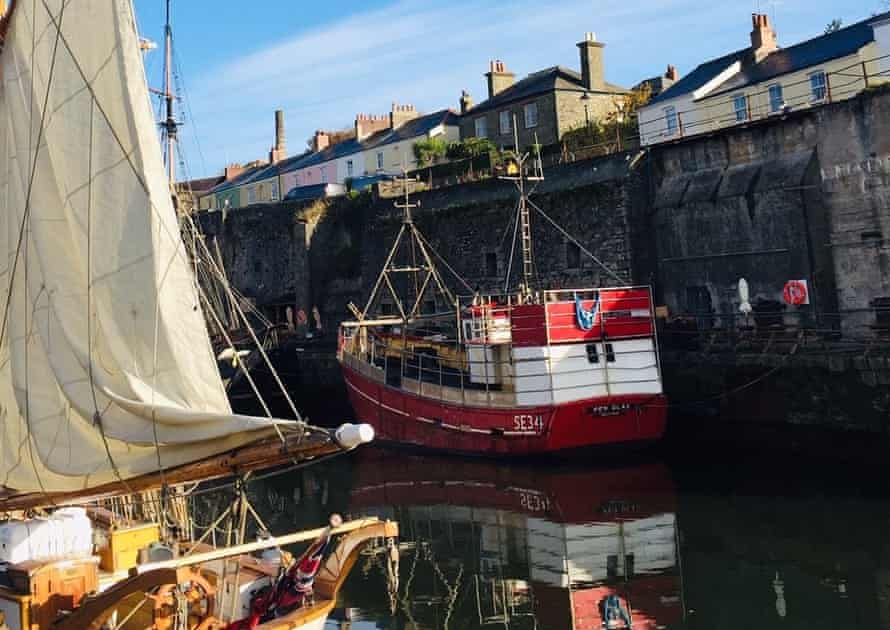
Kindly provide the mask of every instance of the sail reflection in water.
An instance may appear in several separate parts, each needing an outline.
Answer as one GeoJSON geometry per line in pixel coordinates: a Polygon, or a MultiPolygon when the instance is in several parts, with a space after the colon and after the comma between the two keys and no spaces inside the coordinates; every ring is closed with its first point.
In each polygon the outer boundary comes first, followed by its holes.
{"type": "MultiPolygon", "coordinates": [[[[399,519],[403,546],[399,613],[411,628],[481,628],[485,627],[655,630],[677,626],[683,620],[682,583],[677,552],[676,501],[668,469],[658,464],[607,470],[573,469],[555,471],[428,457],[394,456],[381,451],[369,451],[358,455],[349,509],[353,513],[373,514],[399,519]]],[[[377,578],[371,574],[366,584],[347,586],[347,596],[368,618],[381,604],[364,600],[381,592],[369,582],[377,578]]]]}

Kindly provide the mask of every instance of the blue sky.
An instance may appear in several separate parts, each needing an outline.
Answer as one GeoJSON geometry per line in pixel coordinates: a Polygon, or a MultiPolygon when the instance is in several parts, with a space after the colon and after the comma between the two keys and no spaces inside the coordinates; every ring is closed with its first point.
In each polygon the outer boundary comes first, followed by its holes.
{"type": "MultiPolygon", "coordinates": [[[[255,0],[251,3],[213,0],[173,0],[176,47],[186,102],[183,149],[190,176],[217,174],[227,162],[242,162],[265,157],[273,141],[273,110],[285,110],[289,154],[300,153],[313,130],[350,127],[356,113],[387,113],[392,102],[410,103],[427,112],[457,106],[461,89],[468,89],[477,102],[485,99],[485,73],[490,59],[503,59],[518,77],[557,64],[578,69],[577,42],[590,30],[605,44],[606,79],[626,87],[663,71],[670,62],[684,75],[699,63],[747,45],[752,10],[770,13],[781,46],[820,34],[830,19],[841,18],[846,25],[889,7],[884,0],[499,0],[326,0],[255,0]]],[[[164,0],[135,0],[141,32],[153,41],[162,42],[164,0]]],[[[145,57],[151,83],[160,83],[162,55],[160,47],[145,57]]]]}

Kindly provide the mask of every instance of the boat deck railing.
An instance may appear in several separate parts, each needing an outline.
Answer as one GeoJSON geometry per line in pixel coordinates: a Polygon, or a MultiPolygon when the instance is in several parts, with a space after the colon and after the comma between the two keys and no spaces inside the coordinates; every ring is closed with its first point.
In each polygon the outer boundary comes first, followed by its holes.
{"type": "Polygon", "coordinates": [[[616,348],[608,340],[584,344],[573,344],[572,368],[561,367],[556,380],[550,354],[528,359],[515,359],[508,344],[496,345],[461,346],[455,339],[416,339],[410,343],[392,343],[399,339],[375,335],[370,330],[363,342],[357,335],[344,343],[341,349],[341,360],[349,367],[369,379],[420,397],[455,404],[499,408],[522,406],[518,398],[530,399],[546,395],[557,401],[582,387],[569,383],[582,382],[592,369],[601,368],[602,376],[599,383],[605,396],[631,393],[635,388],[647,392],[655,381],[661,383],[658,357],[653,345],[631,350],[616,348]],[[517,393],[517,378],[524,384],[517,393]]]}

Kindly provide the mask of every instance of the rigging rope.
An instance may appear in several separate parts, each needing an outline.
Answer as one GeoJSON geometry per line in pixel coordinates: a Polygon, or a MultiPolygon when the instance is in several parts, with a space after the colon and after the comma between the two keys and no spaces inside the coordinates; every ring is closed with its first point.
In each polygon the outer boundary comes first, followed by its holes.
{"type": "Polygon", "coordinates": [[[545,213],[539,206],[528,200],[529,205],[533,208],[540,214],[567,239],[578,247],[583,253],[589,257],[609,275],[616,280],[623,286],[628,286],[628,282],[613,271],[598,258],[545,213]]]}
{"type": "Polygon", "coordinates": [[[418,236],[422,244],[428,248],[443,264],[446,268],[466,289],[472,293],[474,290],[462,276],[451,267],[448,263],[429,242],[419,230],[415,230],[416,235],[418,236]]]}

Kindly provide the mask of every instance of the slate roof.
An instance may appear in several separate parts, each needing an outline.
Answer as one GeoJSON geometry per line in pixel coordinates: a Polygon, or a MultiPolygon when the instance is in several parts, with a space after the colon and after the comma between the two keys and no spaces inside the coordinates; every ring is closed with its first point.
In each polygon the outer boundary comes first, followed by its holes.
{"type": "Polygon", "coordinates": [[[741,61],[741,71],[714,89],[708,96],[739,89],[751,84],[760,83],[782,75],[787,74],[853,54],[874,39],[872,24],[890,17],[890,11],[866,19],[833,32],[816,37],[786,48],[781,48],[768,55],[759,63],[754,63],[750,48],[742,49],[702,64],[649,103],[653,104],[692,92],[707,83],[735,61],[741,61]]]}
{"type": "Polygon", "coordinates": [[[650,105],[692,92],[700,88],[710,81],[731,65],[737,61],[742,61],[750,52],[750,48],[745,48],[701,64],[688,74],[684,76],[662,93],[651,99],[647,105],[650,105]]]}
{"type": "Polygon", "coordinates": [[[322,199],[328,196],[328,189],[331,184],[327,183],[316,184],[293,187],[288,191],[283,200],[286,201],[305,201],[318,199],[322,199]]]}
{"type": "Polygon", "coordinates": [[[758,64],[743,64],[742,71],[722,84],[715,90],[714,94],[742,88],[748,85],[767,81],[775,77],[818,65],[831,60],[854,54],[861,48],[874,40],[872,24],[875,20],[890,17],[889,11],[881,16],[872,17],[834,32],[817,37],[786,48],[780,49],[770,54],[758,64]]]}
{"type": "Polygon", "coordinates": [[[177,186],[182,190],[188,191],[195,195],[202,195],[208,193],[211,189],[223,182],[223,176],[215,176],[190,180],[177,183],[177,186]]]}
{"type": "MultiPolygon", "coordinates": [[[[560,66],[555,66],[530,74],[492,97],[478,104],[470,110],[469,114],[481,113],[540,94],[548,93],[557,90],[586,91],[581,75],[576,71],[560,66]]],[[[601,93],[627,93],[628,89],[606,82],[606,90],[601,93]]],[[[589,90],[595,94],[599,90],[589,90]]]]}
{"type": "Polygon", "coordinates": [[[360,143],[361,147],[359,150],[365,150],[379,147],[427,134],[438,125],[445,124],[456,125],[459,117],[455,112],[447,109],[425,115],[406,122],[398,128],[382,130],[370,136],[360,143]]]}
{"type": "Polygon", "coordinates": [[[246,170],[230,180],[222,182],[210,190],[208,194],[212,193],[214,194],[219,193],[232,188],[246,184],[255,179],[258,174],[271,167],[268,165],[260,165],[246,170]]]}
{"type": "Polygon", "coordinates": [[[425,135],[440,124],[457,125],[459,116],[448,108],[408,121],[396,129],[387,129],[376,133],[362,141],[352,138],[335,144],[317,152],[311,152],[291,157],[274,164],[266,164],[247,170],[231,180],[222,182],[203,194],[218,193],[254,182],[264,180],[281,174],[327,162],[366,150],[425,135]]]}

